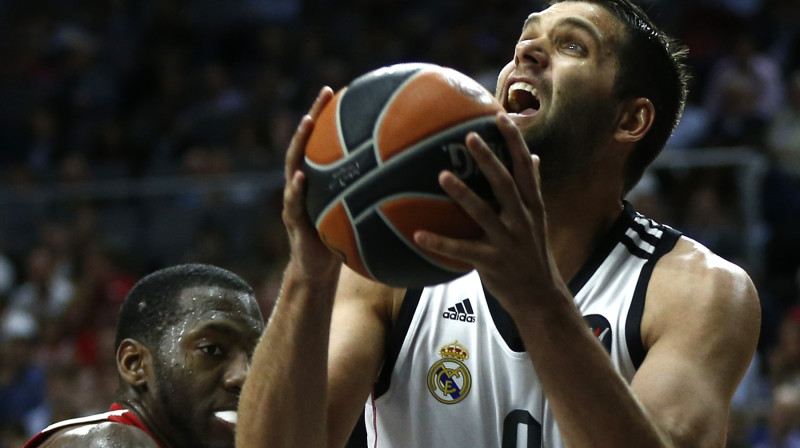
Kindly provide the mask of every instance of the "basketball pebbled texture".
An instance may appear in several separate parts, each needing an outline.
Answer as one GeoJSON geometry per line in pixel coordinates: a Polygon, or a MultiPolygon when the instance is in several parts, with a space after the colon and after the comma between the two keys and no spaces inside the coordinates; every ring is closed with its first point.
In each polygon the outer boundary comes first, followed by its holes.
{"type": "Polygon", "coordinates": [[[476,131],[508,167],[508,157],[505,143],[496,126],[495,117],[502,107],[485,88],[470,78],[452,69],[431,64],[409,63],[384,67],[361,76],[339,91],[320,113],[306,146],[303,169],[307,177],[306,208],[323,241],[351,268],[366,277],[391,286],[419,287],[442,283],[468,272],[472,267],[423,250],[413,243],[413,232],[422,229],[461,239],[478,238],[482,231],[463,210],[448,197],[438,184],[438,175],[443,170],[451,170],[479,195],[493,203],[490,187],[466,149],[464,142],[467,132],[476,131]]]}

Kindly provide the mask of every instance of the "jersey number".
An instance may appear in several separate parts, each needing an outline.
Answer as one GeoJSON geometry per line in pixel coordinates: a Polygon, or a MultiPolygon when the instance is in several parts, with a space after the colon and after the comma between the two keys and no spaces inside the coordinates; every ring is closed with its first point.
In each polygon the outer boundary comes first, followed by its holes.
{"type": "Polygon", "coordinates": [[[513,410],[505,417],[503,425],[503,429],[502,448],[541,448],[542,430],[541,424],[535,420],[533,416],[526,410],[513,410]]]}

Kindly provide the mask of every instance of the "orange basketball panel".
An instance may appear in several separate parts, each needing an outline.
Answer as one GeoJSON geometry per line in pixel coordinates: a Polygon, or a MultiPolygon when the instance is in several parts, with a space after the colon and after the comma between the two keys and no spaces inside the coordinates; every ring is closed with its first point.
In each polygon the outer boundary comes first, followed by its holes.
{"type": "Polygon", "coordinates": [[[377,136],[379,150],[383,161],[387,160],[409,146],[433,134],[473,118],[497,113],[503,108],[488,92],[473,81],[474,85],[467,84],[468,90],[464,85],[456,84],[443,73],[438,71],[430,71],[421,74],[411,80],[393,100],[386,111],[377,136]]]}
{"type": "MultiPolygon", "coordinates": [[[[418,230],[425,230],[445,236],[460,239],[476,239],[483,233],[480,227],[456,204],[450,200],[420,197],[408,197],[387,202],[381,205],[380,209],[397,231],[405,237],[408,241],[413,243],[413,233],[418,230]]],[[[440,263],[452,269],[464,271],[472,270],[472,266],[423,250],[426,255],[440,263]]]]}
{"type": "Polygon", "coordinates": [[[343,89],[336,93],[329,103],[324,107],[316,121],[314,127],[306,145],[305,151],[305,155],[311,162],[322,165],[326,165],[337,161],[343,158],[345,154],[341,145],[337,125],[337,117],[336,115],[337,107],[342,95],[346,89],[343,89]]]}
{"type": "Polygon", "coordinates": [[[342,203],[340,202],[335,205],[323,218],[318,227],[318,231],[324,243],[348,265],[352,269],[366,277],[371,278],[364,265],[359,252],[355,235],[350,220],[342,203]]]}

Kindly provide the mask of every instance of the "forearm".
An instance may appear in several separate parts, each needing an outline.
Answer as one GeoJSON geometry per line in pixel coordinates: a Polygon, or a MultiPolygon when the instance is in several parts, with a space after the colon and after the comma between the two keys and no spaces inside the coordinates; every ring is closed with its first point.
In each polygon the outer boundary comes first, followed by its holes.
{"type": "Polygon", "coordinates": [[[327,408],[327,361],[331,313],[338,275],[332,275],[324,280],[309,281],[295,274],[291,262],[285,274],[281,293],[272,316],[253,356],[251,367],[240,398],[236,442],[237,447],[325,447],[327,408]]]}
{"type": "Polygon", "coordinates": [[[564,296],[548,304],[547,309],[514,314],[525,318],[518,319],[521,335],[529,353],[546,396],[551,405],[563,439],[567,447],[659,447],[670,446],[665,436],[651,420],[622,377],[617,373],[606,351],[588,328],[583,318],[568,298],[564,296]]]}

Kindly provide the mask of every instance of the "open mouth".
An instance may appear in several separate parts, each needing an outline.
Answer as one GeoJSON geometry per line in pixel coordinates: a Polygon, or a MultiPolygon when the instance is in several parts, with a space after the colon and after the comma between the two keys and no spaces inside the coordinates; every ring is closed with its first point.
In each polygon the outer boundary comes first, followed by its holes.
{"type": "Polygon", "coordinates": [[[537,89],[527,82],[518,81],[509,86],[506,103],[506,108],[508,113],[514,113],[522,115],[531,115],[535,113],[540,109],[541,105],[539,98],[539,93],[537,89]]]}

